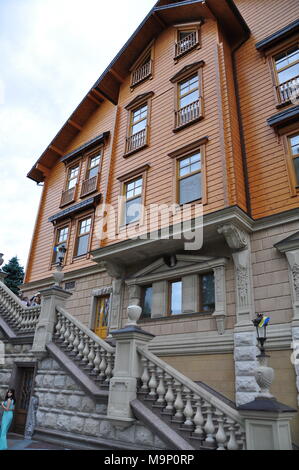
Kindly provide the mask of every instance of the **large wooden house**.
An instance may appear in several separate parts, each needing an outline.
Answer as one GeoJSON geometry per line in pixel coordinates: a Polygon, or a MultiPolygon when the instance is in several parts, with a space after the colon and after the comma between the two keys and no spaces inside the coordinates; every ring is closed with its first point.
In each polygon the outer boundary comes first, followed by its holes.
{"type": "MultiPolygon", "coordinates": [[[[256,398],[258,390],[253,374],[256,358],[256,336],[252,321],[259,312],[271,317],[266,348],[276,375],[271,391],[278,400],[297,410],[299,402],[299,370],[290,357],[299,340],[299,51],[299,5],[297,0],[159,0],[90,90],[29,172],[28,177],[43,187],[22,291],[28,296],[51,286],[59,258],[58,248],[65,247],[63,288],[73,294],[65,303],[65,311],[105,341],[126,325],[128,305],[140,305],[143,311],[137,326],[156,337],[148,344],[151,352],[193,381],[200,381],[240,406],[256,398]]],[[[298,445],[299,421],[296,417],[292,423],[292,438],[298,445]]],[[[50,405],[42,388],[44,420],[50,405]]],[[[52,432],[65,429],[53,418],[52,432]]]]}

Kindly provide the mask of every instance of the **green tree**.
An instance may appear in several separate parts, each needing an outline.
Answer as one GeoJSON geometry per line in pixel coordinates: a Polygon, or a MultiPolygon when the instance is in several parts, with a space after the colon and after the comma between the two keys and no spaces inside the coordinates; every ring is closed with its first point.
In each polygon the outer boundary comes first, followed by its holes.
{"type": "Polygon", "coordinates": [[[11,258],[8,263],[4,265],[3,270],[7,275],[7,276],[4,280],[4,282],[8,288],[9,288],[17,295],[19,295],[19,287],[22,283],[24,278],[24,270],[22,266],[21,266],[17,257],[16,255],[15,257],[11,258]]]}

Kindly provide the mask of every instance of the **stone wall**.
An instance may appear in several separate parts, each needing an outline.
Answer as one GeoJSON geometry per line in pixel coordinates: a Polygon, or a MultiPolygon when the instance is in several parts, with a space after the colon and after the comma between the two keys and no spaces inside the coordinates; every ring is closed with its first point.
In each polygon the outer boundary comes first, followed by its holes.
{"type": "Polygon", "coordinates": [[[299,230],[299,221],[298,221],[259,231],[252,235],[252,257],[253,279],[255,305],[256,311],[271,315],[271,324],[289,322],[293,316],[287,259],[285,255],[280,253],[273,245],[286,238],[299,230]]]}
{"type": "MultiPolygon", "coordinates": [[[[31,348],[31,344],[14,344],[4,341],[5,354],[4,359],[4,364],[0,364],[0,401],[2,401],[9,386],[11,375],[15,361],[22,362],[33,362],[36,360],[33,354],[30,353],[31,348]]],[[[1,335],[0,338],[1,341],[1,335]]]]}
{"type": "Polygon", "coordinates": [[[202,381],[231,400],[235,401],[234,384],[234,367],[233,354],[211,354],[209,355],[204,354],[200,355],[177,356],[175,357],[167,356],[163,356],[163,360],[183,374],[194,381],[202,381]]]}
{"type": "Polygon", "coordinates": [[[65,373],[54,359],[46,358],[40,362],[35,381],[34,395],[38,397],[39,401],[37,413],[37,433],[41,430],[45,433],[47,431],[59,433],[61,439],[69,439],[81,437],[88,444],[88,438],[99,439],[99,444],[113,446],[117,449],[122,446],[145,449],[165,449],[166,445],[147,428],[138,422],[126,429],[121,431],[108,421],[106,416],[107,408],[107,403],[97,403],[83,392],[81,388],[65,373]]]}

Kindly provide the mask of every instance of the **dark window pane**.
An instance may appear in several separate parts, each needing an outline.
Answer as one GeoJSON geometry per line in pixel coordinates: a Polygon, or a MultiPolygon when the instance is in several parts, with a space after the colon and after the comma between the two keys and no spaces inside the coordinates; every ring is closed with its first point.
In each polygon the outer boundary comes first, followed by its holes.
{"type": "Polygon", "coordinates": [[[171,309],[170,313],[173,314],[181,314],[182,312],[182,283],[183,282],[180,281],[176,282],[172,282],[171,285],[171,309]]]}
{"type": "Polygon", "coordinates": [[[201,184],[202,177],[201,173],[199,173],[192,176],[183,179],[179,181],[180,187],[180,204],[184,204],[201,198],[202,196],[202,182],[201,184]]]}
{"type": "Polygon", "coordinates": [[[151,317],[152,301],[152,287],[145,287],[144,290],[143,304],[142,315],[144,317],[151,317]]]}
{"type": "Polygon", "coordinates": [[[88,179],[90,179],[94,177],[98,174],[98,166],[91,168],[89,171],[88,179]]]}
{"type": "Polygon", "coordinates": [[[295,158],[294,161],[295,172],[297,180],[297,185],[299,185],[299,158],[295,158]]]}
{"type": "Polygon", "coordinates": [[[214,279],[214,275],[211,273],[202,276],[202,305],[203,311],[213,311],[215,308],[215,294],[214,279]]]}
{"type": "Polygon", "coordinates": [[[78,241],[77,252],[77,256],[80,256],[87,253],[88,249],[88,246],[89,234],[79,237],[78,241]]]}
{"type": "Polygon", "coordinates": [[[126,224],[130,224],[129,223],[138,221],[140,219],[141,207],[141,199],[140,197],[126,202],[126,224]]]}

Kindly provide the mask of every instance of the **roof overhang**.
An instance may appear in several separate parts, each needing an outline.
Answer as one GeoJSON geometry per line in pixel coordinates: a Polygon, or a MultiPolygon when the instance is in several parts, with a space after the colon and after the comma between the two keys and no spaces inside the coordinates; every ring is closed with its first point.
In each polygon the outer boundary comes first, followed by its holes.
{"type": "Polygon", "coordinates": [[[294,122],[298,122],[299,118],[299,106],[295,106],[288,109],[274,115],[267,119],[268,126],[278,129],[287,125],[293,124],[294,122]]]}
{"type": "Polygon", "coordinates": [[[188,22],[194,20],[198,21],[203,18],[210,18],[218,21],[230,44],[233,48],[245,41],[250,36],[250,30],[232,0],[189,0],[185,1],[167,0],[160,0],[156,4],[96,82],[46,149],[29,172],[27,176],[38,183],[44,181],[49,171],[65,153],[71,142],[80,131],[89,118],[105,99],[117,105],[120,86],[125,79],[132,65],[152,40],[156,38],[164,29],[174,24],[188,22]]]}
{"type": "Polygon", "coordinates": [[[60,159],[60,161],[66,164],[67,164],[71,161],[79,156],[84,153],[91,150],[97,146],[103,144],[110,134],[110,131],[108,131],[103,133],[91,140],[82,145],[73,151],[64,156],[60,159]]]}
{"type": "Polygon", "coordinates": [[[263,52],[268,49],[285,40],[292,36],[294,34],[299,32],[299,19],[298,19],[293,22],[278,31],[271,35],[256,43],[256,49],[259,51],[263,52]]]}

